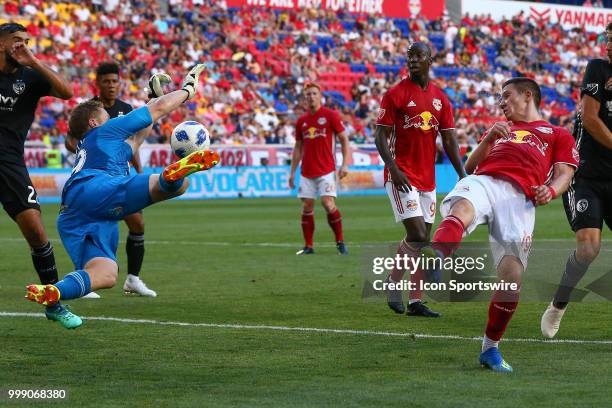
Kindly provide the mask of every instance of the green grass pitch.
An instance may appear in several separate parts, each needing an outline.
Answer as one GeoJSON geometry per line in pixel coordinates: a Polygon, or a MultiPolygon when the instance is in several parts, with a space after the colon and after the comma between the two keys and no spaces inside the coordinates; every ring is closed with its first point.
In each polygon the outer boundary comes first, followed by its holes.
{"type": "MultiPolygon", "coordinates": [[[[254,199],[164,203],[145,210],[146,252],[142,278],[159,296],[151,299],[123,295],[121,288],[125,275],[124,240],[119,248],[120,276],[116,288],[99,292],[103,299],[71,301],[72,309],[84,316],[151,321],[86,320],[81,328],[70,332],[42,317],[0,316],[0,405],[13,403],[6,398],[7,389],[66,389],[69,398],[60,405],[101,407],[110,406],[208,407],[213,406],[385,406],[433,407],[610,406],[612,343],[502,342],[501,349],[516,371],[510,375],[496,374],[478,367],[479,341],[466,338],[483,335],[488,303],[433,303],[444,317],[432,320],[393,315],[381,300],[361,300],[364,243],[396,243],[402,236],[402,228],[394,223],[387,197],[342,197],[337,201],[343,216],[350,257],[337,257],[322,207],[316,208],[315,256],[297,257],[293,254],[302,246],[297,199],[254,199]],[[158,322],[176,322],[360,330],[368,333],[275,330],[271,328],[162,325],[158,322]],[[380,335],[374,332],[461,336],[461,339],[380,335]]],[[[3,215],[0,219],[0,312],[42,312],[40,307],[23,299],[25,283],[37,282],[27,246],[9,217],[3,215]]],[[[612,309],[606,301],[572,304],[565,316],[559,339],[612,341],[612,309]]],[[[545,302],[521,302],[505,336],[514,339],[540,339],[539,322],[545,302]]],[[[573,240],[558,199],[549,206],[538,209],[536,238],[573,240]]],[[[61,277],[72,268],[55,230],[56,205],[44,205],[45,226],[54,243],[61,277]]],[[[486,238],[486,227],[481,227],[473,239],[486,238]]],[[[555,281],[562,271],[553,270],[555,281]]],[[[122,223],[122,241],[127,231],[122,223]]]]}

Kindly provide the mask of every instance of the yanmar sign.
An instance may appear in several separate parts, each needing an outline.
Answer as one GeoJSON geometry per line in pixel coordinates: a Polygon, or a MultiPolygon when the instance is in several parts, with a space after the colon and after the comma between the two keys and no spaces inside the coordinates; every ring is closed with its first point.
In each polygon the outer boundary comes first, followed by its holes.
{"type": "Polygon", "coordinates": [[[578,27],[583,28],[587,31],[602,32],[608,23],[612,22],[612,9],[584,7],[513,1],[487,0],[462,0],[462,12],[472,14],[491,14],[493,19],[497,21],[514,16],[523,11],[525,16],[536,24],[556,23],[560,24],[567,29],[578,27]]]}

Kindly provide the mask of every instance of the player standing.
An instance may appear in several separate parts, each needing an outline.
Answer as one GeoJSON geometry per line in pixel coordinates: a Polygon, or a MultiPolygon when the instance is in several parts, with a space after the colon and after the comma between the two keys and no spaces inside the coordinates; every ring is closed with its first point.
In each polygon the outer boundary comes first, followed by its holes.
{"type": "MultiPolygon", "coordinates": [[[[406,233],[405,238],[400,242],[397,254],[415,257],[419,255],[421,248],[429,242],[431,228],[435,218],[436,201],[435,176],[436,139],[439,132],[443,141],[444,148],[459,177],[464,178],[464,172],[455,136],[454,119],[451,105],[445,93],[430,81],[429,73],[432,62],[431,51],[428,45],[417,41],[408,49],[409,76],[393,87],[383,96],[376,125],[375,139],[377,148],[385,164],[385,187],[390,199],[396,222],[402,222],[406,233]]],[[[439,313],[430,310],[422,301],[422,292],[418,289],[410,292],[407,314],[428,317],[439,317],[439,313]]],[[[387,305],[397,313],[405,313],[401,290],[387,290],[387,305]]],[[[387,278],[387,283],[399,283],[406,271],[397,268],[387,278]]],[[[420,288],[419,282],[423,279],[423,270],[416,270],[411,276],[411,280],[420,288]]]]}
{"type": "Polygon", "coordinates": [[[543,120],[539,112],[541,97],[540,88],[536,82],[528,78],[519,77],[508,80],[503,84],[500,106],[509,122],[498,122],[486,132],[478,146],[470,156],[465,167],[471,175],[461,180],[441,203],[441,214],[445,217],[435,232],[432,247],[440,257],[448,257],[457,250],[463,236],[470,234],[480,224],[487,224],[494,259],[499,279],[517,286],[494,292],[489,306],[487,323],[480,356],[480,365],[501,372],[512,372],[512,367],[504,361],[498,349],[499,342],[516,309],[519,298],[521,277],[526,267],[535,221],[535,206],[547,204],[568,187],[578,163],[574,140],[567,130],[554,126],[543,120]]]}
{"type": "MultiPolygon", "coordinates": [[[[123,286],[124,293],[135,293],[142,296],[157,297],[156,292],[148,288],[139,276],[141,270],[145,252],[144,241],[144,220],[142,212],[128,214],[124,219],[129,231],[126,242],[127,266],[127,276],[123,286]]],[[[121,88],[120,67],[116,62],[104,62],[97,66],[95,83],[99,94],[92,99],[100,101],[111,118],[113,118],[127,114],[133,110],[132,106],[117,98],[121,88]]],[[[141,165],[138,151],[135,151],[130,162],[136,173],[142,173],[141,165]]],[[[98,294],[91,292],[85,297],[92,298],[100,298],[98,294]]],[[[76,145],[70,150],[75,151],[76,145]]]]}
{"type": "Polygon", "coordinates": [[[186,190],[189,182],[184,178],[195,172],[209,169],[219,162],[218,154],[207,150],[195,152],[166,168],[161,175],[128,174],[128,161],[144,139],[149,127],[161,117],[171,112],[195,96],[198,88],[198,77],[205,65],[199,64],[188,73],[181,89],[151,100],[147,106],[137,109],[126,115],[111,119],[100,101],[88,101],[77,106],[71,114],[69,122],[71,136],[79,141],[76,163],[62,193],[62,204],[57,224],[62,241],[77,270],[66,275],[63,280],[53,285],[28,285],[26,298],[45,305],[52,305],[61,299],[72,299],[82,297],[92,290],[114,287],[118,272],[116,257],[119,229],[117,221],[154,203],[182,195],[186,190]]]}
{"type": "Polygon", "coordinates": [[[298,164],[302,162],[300,182],[298,196],[302,201],[302,228],[305,244],[304,248],[296,253],[299,255],[314,254],[314,247],[313,238],[315,226],[314,217],[314,202],[318,194],[321,198],[321,202],[327,214],[328,223],[335,234],[337,250],[340,255],[349,255],[344,241],[341,215],[335,203],[337,195],[336,178],[335,145],[335,135],[339,139],[342,150],[343,162],[338,172],[339,179],[344,178],[348,173],[347,163],[349,152],[349,143],[347,134],[338,113],[322,105],[322,95],[320,85],[311,82],[304,85],[304,95],[307,112],[296,121],[296,140],[292,156],[289,184],[291,189],[295,188],[295,174],[298,164]]]}
{"type": "MultiPolygon", "coordinates": [[[[6,212],[16,222],[29,245],[34,266],[42,284],[51,284],[57,282],[58,276],[53,249],[43,226],[36,191],[29,177],[24,160],[24,145],[40,98],[49,95],[65,99],[72,98],[72,91],[69,85],[62,77],[36,58],[28,47],[30,36],[22,25],[14,23],[0,24],[0,200],[6,212]]],[[[81,319],[72,313],[65,307],[58,303],[46,308],[46,317],[51,320],[58,321],[66,328],[75,328],[82,324],[81,319]]]]}
{"type": "Polygon", "coordinates": [[[563,276],[553,300],[541,318],[541,329],[544,336],[551,338],[555,336],[570,298],[571,292],[586,272],[589,266],[598,256],[601,246],[601,237],[603,221],[612,229],[612,65],[612,22],[606,28],[608,60],[600,59],[591,60],[586,68],[581,90],[581,110],[575,125],[574,134],[580,155],[580,166],[568,190],[563,196],[564,206],[569,223],[576,236],[576,249],[568,258],[563,276]]]}

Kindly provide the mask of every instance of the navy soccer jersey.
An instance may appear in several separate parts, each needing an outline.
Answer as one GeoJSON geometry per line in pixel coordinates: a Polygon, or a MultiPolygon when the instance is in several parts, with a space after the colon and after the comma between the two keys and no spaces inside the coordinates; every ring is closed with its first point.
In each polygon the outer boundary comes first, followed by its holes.
{"type": "Polygon", "coordinates": [[[135,110],[126,115],[111,119],[101,126],[91,130],[81,140],[77,149],[77,156],[72,174],[65,185],[64,192],[77,180],[89,178],[101,173],[113,176],[121,176],[129,174],[128,162],[132,156],[131,146],[124,141],[131,136],[152,124],[152,118],[146,106],[135,110]]]}
{"type": "Polygon", "coordinates": [[[13,73],[7,74],[0,71],[0,162],[8,162],[23,165],[24,145],[29,130],[32,124],[39,99],[50,94],[51,90],[51,84],[44,76],[32,68],[21,66],[13,73]]]}

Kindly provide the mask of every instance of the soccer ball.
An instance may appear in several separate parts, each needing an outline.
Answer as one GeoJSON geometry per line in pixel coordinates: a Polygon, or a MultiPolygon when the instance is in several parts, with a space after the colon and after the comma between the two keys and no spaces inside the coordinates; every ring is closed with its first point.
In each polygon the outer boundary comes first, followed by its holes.
{"type": "Polygon", "coordinates": [[[194,121],[187,121],[181,123],[175,127],[172,133],[170,143],[173,151],[178,157],[182,158],[196,151],[209,149],[210,143],[210,135],[208,130],[201,123],[194,121]]]}

